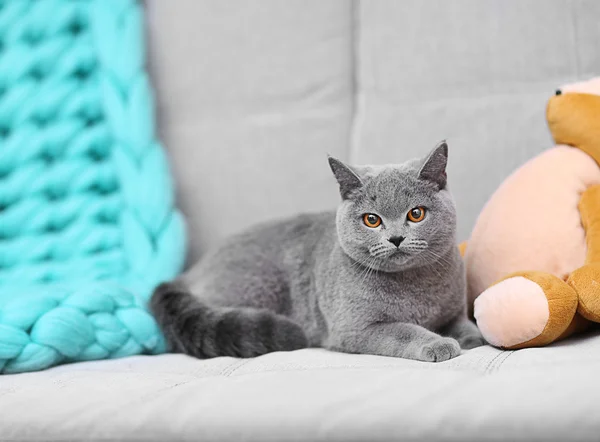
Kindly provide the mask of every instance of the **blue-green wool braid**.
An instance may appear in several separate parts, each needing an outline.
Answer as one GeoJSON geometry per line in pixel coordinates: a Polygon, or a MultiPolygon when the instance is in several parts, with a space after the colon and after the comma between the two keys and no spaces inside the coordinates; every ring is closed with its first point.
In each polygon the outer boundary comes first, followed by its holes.
{"type": "Polygon", "coordinates": [[[145,66],[143,18],[142,6],[134,0],[0,0],[0,374],[39,370],[61,363],[165,352],[164,339],[146,305],[155,284],[172,278],[182,269],[185,253],[185,231],[182,216],[174,206],[173,187],[165,154],[155,135],[153,96],[145,66]]]}

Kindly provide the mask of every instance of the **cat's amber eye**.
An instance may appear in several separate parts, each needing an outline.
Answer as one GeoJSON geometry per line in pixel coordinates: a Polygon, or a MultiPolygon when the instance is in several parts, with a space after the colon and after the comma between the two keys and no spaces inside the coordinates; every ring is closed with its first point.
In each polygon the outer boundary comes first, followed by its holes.
{"type": "Polygon", "coordinates": [[[368,213],[363,215],[363,221],[366,226],[371,228],[375,228],[381,225],[382,220],[381,219],[378,215],[370,213],[368,213]]]}
{"type": "Polygon", "coordinates": [[[424,207],[417,207],[410,210],[407,215],[408,220],[414,223],[417,223],[423,220],[425,216],[426,210],[424,207]]]}

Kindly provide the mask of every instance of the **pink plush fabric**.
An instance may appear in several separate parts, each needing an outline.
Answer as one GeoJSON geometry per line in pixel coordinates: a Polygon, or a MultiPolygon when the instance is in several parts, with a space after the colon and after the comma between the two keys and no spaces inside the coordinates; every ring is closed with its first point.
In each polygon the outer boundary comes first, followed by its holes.
{"type": "Polygon", "coordinates": [[[577,149],[566,146],[557,146],[532,159],[507,178],[485,206],[479,217],[468,244],[465,258],[467,271],[469,298],[470,302],[493,283],[512,272],[534,270],[545,271],[564,278],[572,271],[584,264],[586,252],[585,237],[578,210],[580,195],[589,186],[600,183],[600,169],[588,155],[577,149]]]}
{"type": "Polygon", "coordinates": [[[475,300],[475,318],[484,337],[490,344],[500,347],[510,347],[530,340],[540,335],[544,329],[549,319],[549,308],[547,299],[542,288],[534,282],[523,277],[511,277],[489,288],[475,300]]]}

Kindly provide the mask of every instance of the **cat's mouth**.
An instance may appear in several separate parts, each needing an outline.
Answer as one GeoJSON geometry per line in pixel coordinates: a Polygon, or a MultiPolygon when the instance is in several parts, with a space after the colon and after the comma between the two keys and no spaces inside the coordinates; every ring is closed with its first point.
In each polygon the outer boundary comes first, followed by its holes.
{"type": "Polygon", "coordinates": [[[372,260],[374,257],[374,261],[371,262],[371,265],[379,270],[386,271],[396,271],[401,268],[402,268],[410,262],[412,258],[412,255],[400,249],[393,250],[389,250],[383,253],[374,254],[376,255],[371,254],[372,260]]]}
{"type": "Polygon", "coordinates": [[[397,249],[390,252],[387,257],[389,259],[395,260],[402,259],[408,259],[412,257],[413,255],[414,254],[405,250],[397,249]]]}
{"type": "Polygon", "coordinates": [[[407,254],[402,251],[402,250],[399,249],[396,249],[389,251],[386,255],[387,258],[392,258],[400,256],[404,256],[407,254]]]}
{"type": "Polygon", "coordinates": [[[416,258],[415,257],[421,253],[422,249],[417,249],[414,247],[390,247],[386,245],[378,245],[369,249],[369,255],[376,261],[371,264],[383,270],[396,270],[400,268],[403,268],[416,258]]]}
{"type": "Polygon", "coordinates": [[[391,249],[371,255],[382,260],[388,260],[397,261],[401,259],[404,260],[408,260],[412,255],[411,253],[403,249],[395,248],[396,249],[391,249]]]}
{"type": "Polygon", "coordinates": [[[387,261],[396,265],[401,265],[406,263],[410,261],[420,254],[420,251],[416,251],[411,249],[405,249],[399,248],[397,249],[389,250],[385,253],[378,256],[382,261],[387,261]]]}

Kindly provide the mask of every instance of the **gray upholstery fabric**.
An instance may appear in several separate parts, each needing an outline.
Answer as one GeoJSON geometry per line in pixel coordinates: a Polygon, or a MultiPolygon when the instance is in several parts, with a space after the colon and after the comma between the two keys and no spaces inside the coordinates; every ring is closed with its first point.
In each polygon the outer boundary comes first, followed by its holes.
{"type": "Polygon", "coordinates": [[[444,363],[434,364],[392,358],[342,354],[313,349],[287,353],[276,353],[249,360],[222,358],[202,361],[179,355],[134,358],[69,365],[38,373],[0,377],[0,440],[171,441],[338,441],[540,441],[598,441],[600,425],[597,409],[600,387],[597,381],[600,364],[600,335],[563,343],[554,347],[513,352],[481,347],[444,363]]]}
{"type": "Polygon", "coordinates": [[[345,0],[270,0],[230,2],[188,0],[166,1],[147,1],[150,32],[151,70],[157,91],[158,114],[162,139],[169,150],[180,193],[180,203],[189,223],[191,235],[191,260],[196,259],[202,251],[224,236],[260,221],[293,214],[299,211],[322,210],[335,206],[337,199],[336,186],[328,166],[326,153],[346,158],[352,115],[351,3],[345,0]]]}

